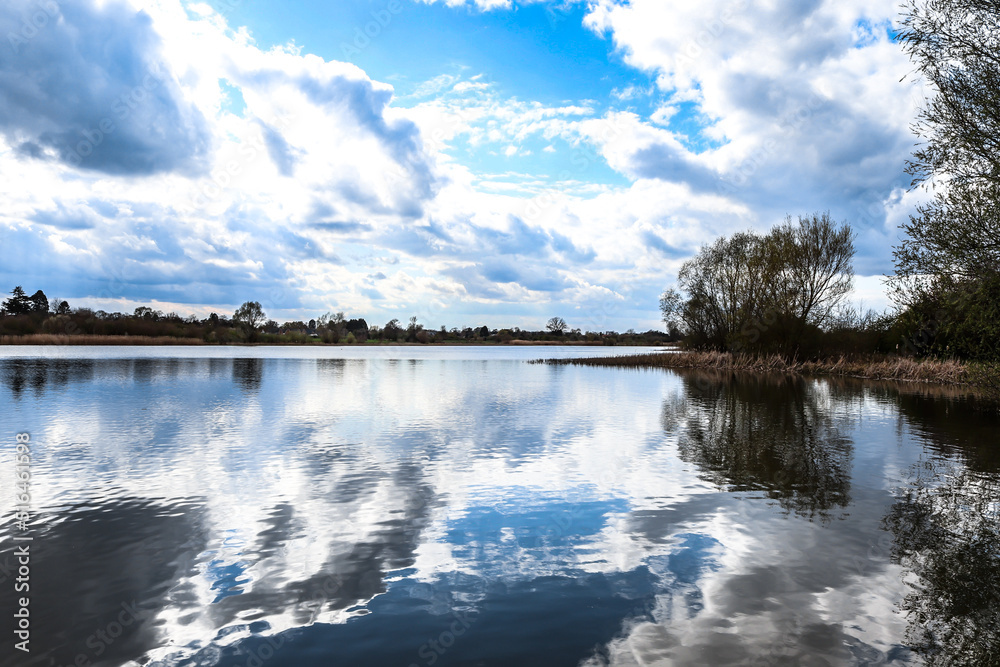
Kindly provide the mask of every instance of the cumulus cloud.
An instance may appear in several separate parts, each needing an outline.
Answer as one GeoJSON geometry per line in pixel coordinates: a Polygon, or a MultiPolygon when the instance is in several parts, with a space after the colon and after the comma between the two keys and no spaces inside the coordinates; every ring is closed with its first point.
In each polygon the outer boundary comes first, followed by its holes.
{"type": "MultiPolygon", "coordinates": [[[[433,154],[425,150],[415,122],[389,108],[393,89],[374,81],[354,65],[326,61],[286,47],[263,52],[243,33],[232,33],[220,17],[207,10],[194,20],[173,0],[144,3],[141,11],[127,3],[71,0],[49,8],[45,25],[27,33],[11,58],[0,58],[0,162],[13,196],[1,216],[5,283],[40,282],[49,292],[114,309],[152,300],[181,304],[202,312],[257,297],[278,315],[302,307],[304,295],[330,288],[321,281],[309,286],[306,277],[342,266],[341,240],[418,218],[438,186],[433,154]],[[224,103],[234,90],[244,99],[243,110],[224,103]]],[[[43,5],[18,1],[0,10],[3,32],[21,35],[22,20],[43,5]]],[[[351,276],[338,287],[349,292],[360,288],[362,278],[351,276]]]]}
{"type": "Polygon", "coordinates": [[[141,175],[174,171],[193,173],[203,169],[212,139],[201,111],[187,99],[162,58],[160,39],[149,15],[123,2],[95,3],[73,0],[58,3],[33,0],[12,0],[0,6],[0,34],[7,35],[4,58],[0,58],[0,131],[22,156],[33,159],[55,159],[70,166],[123,175],[141,175]]]}
{"type": "MultiPolygon", "coordinates": [[[[541,326],[541,315],[560,303],[590,329],[657,326],[656,299],[684,259],[717,234],[774,224],[789,214],[826,210],[860,227],[858,273],[883,273],[897,228],[917,199],[906,190],[902,165],[909,148],[914,92],[898,82],[909,66],[885,30],[892,3],[780,2],[761,7],[737,0],[700,3],[595,0],[587,5],[586,23],[631,65],[654,76],[657,88],[624,87],[604,100],[569,100],[553,105],[506,96],[487,74],[435,76],[404,99],[353,64],[326,60],[289,45],[265,50],[206,5],[186,9],[179,1],[67,0],[57,5],[15,0],[0,8],[0,34],[23,36],[0,61],[0,164],[8,197],[0,218],[4,282],[35,284],[69,298],[114,309],[155,299],[204,313],[257,298],[276,319],[342,309],[377,320],[421,314],[422,320],[473,313],[495,325],[541,326]],[[34,31],[23,28],[39,10],[48,18],[34,31]]],[[[447,4],[499,10],[520,3],[447,0],[447,4]]]]}
{"type": "MultiPolygon", "coordinates": [[[[652,114],[649,124],[638,118],[628,118],[620,135],[600,142],[610,165],[634,178],[653,178],[686,184],[698,191],[714,191],[751,207],[765,223],[781,215],[827,208],[858,226],[881,228],[885,212],[873,219],[873,210],[907,181],[901,169],[913,143],[909,128],[917,100],[912,87],[899,82],[911,71],[907,59],[887,32],[897,11],[896,2],[779,2],[760,6],[741,0],[718,0],[696,4],[642,0],[623,3],[601,0],[592,4],[585,23],[597,33],[608,36],[631,65],[656,75],[659,89],[672,101],[652,114]],[[694,143],[680,128],[690,128],[690,116],[679,112],[678,105],[691,105],[698,127],[694,143]]],[[[862,253],[878,254],[885,267],[887,238],[882,235],[873,247],[862,248],[862,253]]]]}

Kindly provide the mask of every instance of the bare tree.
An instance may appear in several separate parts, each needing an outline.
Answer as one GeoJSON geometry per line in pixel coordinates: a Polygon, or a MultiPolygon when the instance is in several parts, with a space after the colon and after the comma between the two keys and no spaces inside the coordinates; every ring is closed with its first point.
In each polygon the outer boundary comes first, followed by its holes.
{"type": "Polygon", "coordinates": [[[919,115],[914,130],[924,141],[907,164],[915,185],[937,179],[934,200],[922,206],[903,228],[906,236],[895,251],[897,299],[905,305],[924,296],[925,288],[939,282],[975,280],[985,273],[995,273],[1000,265],[1000,3],[996,0],[910,0],[905,7],[900,40],[919,74],[929,82],[935,92],[919,115]]]}
{"type": "Polygon", "coordinates": [[[780,264],[779,276],[790,315],[803,325],[823,326],[828,322],[833,312],[851,292],[853,281],[854,232],[846,225],[838,227],[827,213],[798,219],[797,225],[788,217],[785,224],[772,231],[768,238],[776,247],[780,264]]]}
{"type": "Polygon", "coordinates": [[[900,40],[919,74],[929,82],[935,92],[919,115],[913,130],[927,142],[915,152],[907,167],[918,183],[937,175],[945,175],[956,184],[985,180],[1000,186],[1000,0],[908,0],[904,7],[900,40]]]}
{"type": "Polygon", "coordinates": [[[552,333],[560,335],[565,331],[568,325],[562,317],[552,317],[547,321],[546,328],[552,333]]]}
{"type": "Polygon", "coordinates": [[[670,289],[661,298],[661,311],[666,321],[678,320],[681,328],[695,346],[719,349],[739,349],[769,345],[791,352],[795,351],[808,327],[821,327],[829,321],[831,314],[851,291],[853,275],[854,234],[848,225],[836,226],[827,214],[816,214],[793,223],[790,218],[765,236],[744,232],[718,239],[682,265],[677,282],[686,299],[670,289]]]}

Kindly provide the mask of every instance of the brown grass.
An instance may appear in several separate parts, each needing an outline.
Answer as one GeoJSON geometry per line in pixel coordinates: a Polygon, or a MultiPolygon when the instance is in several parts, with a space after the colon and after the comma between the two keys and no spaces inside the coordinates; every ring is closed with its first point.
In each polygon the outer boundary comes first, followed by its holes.
{"type": "Polygon", "coordinates": [[[1000,387],[1000,366],[991,364],[969,364],[953,360],[915,359],[895,356],[837,357],[815,361],[790,360],[779,355],[763,355],[735,354],[719,352],[682,351],[649,354],[564,360],[547,360],[548,363],[635,368],[688,368],[759,372],[838,376],[868,379],[975,386],[994,388],[1000,387]]]}
{"type": "Polygon", "coordinates": [[[77,334],[73,335],[59,334],[28,334],[19,336],[5,335],[0,337],[0,345],[136,345],[143,346],[158,345],[202,345],[207,344],[201,339],[164,336],[153,337],[149,336],[99,335],[77,334]]]}

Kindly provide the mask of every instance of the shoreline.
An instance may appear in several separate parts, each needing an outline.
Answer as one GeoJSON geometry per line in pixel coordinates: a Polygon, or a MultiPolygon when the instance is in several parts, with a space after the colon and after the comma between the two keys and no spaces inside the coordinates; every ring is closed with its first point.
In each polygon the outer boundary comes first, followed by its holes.
{"type": "Polygon", "coordinates": [[[430,343],[384,341],[347,343],[324,343],[318,340],[312,340],[308,342],[269,342],[247,343],[225,342],[208,342],[200,338],[186,338],[163,336],[97,335],[85,334],[27,334],[22,336],[8,335],[0,335],[0,347],[5,346],[199,346],[222,347],[259,347],[264,346],[297,347],[371,347],[406,346],[424,347],[445,346],[465,347],[470,346],[498,347],[507,346],[580,346],[629,348],[634,347],[663,347],[659,345],[635,345],[625,344],[607,345],[599,341],[534,341],[514,339],[506,343],[493,342],[457,341],[434,342],[430,343]]]}
{"type": "Polygon", "coordinates": [[[884,355],[857,357],[841,356],[809,361],[788,360],[778,355],[758,355],[692,351],[678,351],[636,355],[574,359],[544,359],[537,362],[555,365],[576,365],[641,369],[697,369],[733,372],[778,373],[826,377],[849,377],[858,379],[935,384],[981,389],[1000,396],[1000,365],[996,364],[929,359],[917,359],[884,355]]]}

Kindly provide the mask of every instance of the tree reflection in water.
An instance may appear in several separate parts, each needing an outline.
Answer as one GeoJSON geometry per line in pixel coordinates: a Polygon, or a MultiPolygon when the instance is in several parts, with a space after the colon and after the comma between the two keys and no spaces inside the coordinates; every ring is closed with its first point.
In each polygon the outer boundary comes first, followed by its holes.
{"type": "Polygon", "coordinates": [[[744,375],[698,371],[681,373],[685,390],[666,400],[662,412],[663,428],[670,433],[676,433],[680,458],[698,466],[709,481],[728,491],[763,491],[785,509],[810,518],[829,519],[832,509],[846,507],[850,501],[850,480],[853,446],[837,426],[826,396],[815,383],[788,376],[744,375]]]}
{"type": "Polygon", "coordinates": [[[257,358],[242,358],[233,360],[233,381],[247,393],[256,393],[260,388],[263,378],[264,360],[257,358]]]}
{"type": "Polygon", "coordinates": [[[883,523],[894,535],[892,558],[913,573],[905,579],[911,590],[900,605],[909,622],[907,641],[922,655],[928,664],[937,666],[996,665],[1000,655],[1000,486],[996,475],[972,471],[952,462],[945,465],[939,461],[920,467],[911,485],[889,511],[883,523]]]}

